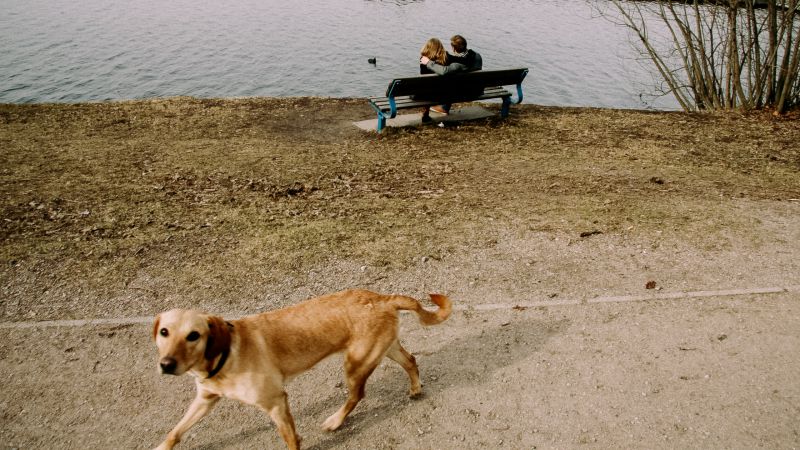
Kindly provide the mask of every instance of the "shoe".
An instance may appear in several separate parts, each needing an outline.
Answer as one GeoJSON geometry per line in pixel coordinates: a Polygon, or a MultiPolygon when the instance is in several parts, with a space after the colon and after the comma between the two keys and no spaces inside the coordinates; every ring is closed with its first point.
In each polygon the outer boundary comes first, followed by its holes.
{"type": "Polygon", "coordinates": [[[425,114],[423,114],[421,119],[422,123],[430,123],[432,122],[432,118],[429,115],[425,114]]]}
{"type": "Polygon", "coordinates": [[[446,115],[450,113],[442,107],[437,105],[438,106],[434,106],[430,107],[430,111],[431,110],[438,113],[446,115]]]}

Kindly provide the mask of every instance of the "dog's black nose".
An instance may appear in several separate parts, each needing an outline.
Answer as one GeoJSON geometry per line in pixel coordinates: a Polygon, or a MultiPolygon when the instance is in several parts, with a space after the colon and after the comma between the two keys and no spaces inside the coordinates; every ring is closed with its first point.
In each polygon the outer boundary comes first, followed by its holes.
{"type": "Polygon", "coordinates": [[[175,370],[177,367],[177,362],[174,358],[166,357],[161,359],[160,364],[161,369],[163,374],[174,374],[175,370]]]}

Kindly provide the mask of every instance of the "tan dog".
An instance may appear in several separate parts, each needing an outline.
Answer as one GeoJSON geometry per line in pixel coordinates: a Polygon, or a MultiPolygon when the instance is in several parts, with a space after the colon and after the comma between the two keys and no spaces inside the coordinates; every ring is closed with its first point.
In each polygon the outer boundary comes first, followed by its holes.
{"type": "Polygon", "coordinates": [[[367,379],[385,355],[405,368],[410,380],[410,396],[421,394],[419,372],[414,358],[398,342],[398,309],[415,311],[423,325],[439,324],[451,314],[451,302],[444,295],[430,294],[431,299],[440,308],[435,312],[426,311],[417,300],[406,296],[382,295],[363,290],[349,290],[309,300],[287,308],[226,322],[222,318],[190,310],[172,310],[156,316],[153,332],[160,358],[159,364],[163,373],[177,375],[189,372],[196,377],[197,395],[184,416],[158,448],[169,449],[178,443],[185,432],[208,413],[222,396],[257,406],[269,414],[289,449],[298,449],[300,443],[290,411],[284,386],[291,378],[307,370],[329,355],[344,351],[344,365],[349,394],[347,401],[340,409],[324,421],[323,428],[330,431],[338,428],[364,395],[364,387],[367,379]]]}

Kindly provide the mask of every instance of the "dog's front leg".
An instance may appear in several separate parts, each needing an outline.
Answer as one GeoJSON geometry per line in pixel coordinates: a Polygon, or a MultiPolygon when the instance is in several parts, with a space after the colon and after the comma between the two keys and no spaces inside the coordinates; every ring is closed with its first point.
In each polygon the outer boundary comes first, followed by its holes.
{"type": "Polygon", "coordinates": [[[284,391],[279,394],[270,396],[259,402],[259,407],[268,414],[275,424],[279,433],[285,442],[289,450],[299,450],[301,438],[297,435],[294,422],[289,408],[287,395],[284,391]]]}
{"type": "Polygon", "coordinates": [[[186,413],[178,424],[169,433],[165,441],[160,444],[157,450],[168,450],[173,448],[180,440],[184,433],[205,416],[214,406],[219,400],[219,396],[200,389],[198,389],[197,394],[186,413]]]}

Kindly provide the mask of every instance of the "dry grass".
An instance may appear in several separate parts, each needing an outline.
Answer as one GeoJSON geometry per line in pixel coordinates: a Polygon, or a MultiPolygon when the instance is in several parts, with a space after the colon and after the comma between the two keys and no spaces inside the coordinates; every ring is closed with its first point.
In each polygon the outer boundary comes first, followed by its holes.
{"type": "Polygon", "coordinates": [[[753,221],[728,210],[730,198],[792,202],[800,198],[800,120],[762,115],[701,115],[525,106],[515,108],[507,122],[491,119],[449,128],[388,129],[382,136],[358,131],[350,122],[371,116],[365,100],[303,99],[201,100],[182,98],[152,101],[71,105],[0,106],[2,222],[0,283],[7,301],[39,309],[45,317],[55,315],[38,298],[65,299],[49,305],[71,314],[89,301],[101,312],[132,307],[121,302],[141,302],[134,310],[146,310],[170,293],[218,298],[221,304],[237,304],[253,292],[241,292],[243,278],[266,286],[338,259],[358,260],[370,265],[403,268],[423,256],[441,259],[458,247],[491,245],[495,228],[507,225],[579,237],[582,232],[621,234],[656,230],[689,240],[725,229],[747,229],[753,221]]]}

